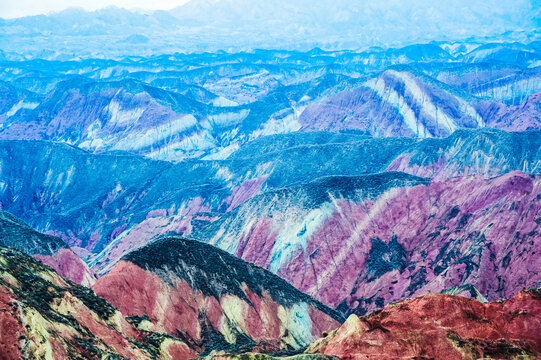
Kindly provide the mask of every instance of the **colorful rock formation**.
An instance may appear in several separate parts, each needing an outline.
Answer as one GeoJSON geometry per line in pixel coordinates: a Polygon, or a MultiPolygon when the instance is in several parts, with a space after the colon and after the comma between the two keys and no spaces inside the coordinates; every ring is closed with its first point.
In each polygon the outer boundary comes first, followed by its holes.
{"type": "Polygon", "coordinates": [[[351,315],[341,327],[315,342],[308,348],[307,352],[334,355],[343,360],[377,359],[382,360],[409,359],[447,359],[451,360],[476,359],[537,359],[541,357],[541,290],[526,290],[519,293],[508,300],[484,304],[472,299],[440,294],[431,294],[392,304],[383,309],[362,317],[351,315]]]}
{"type": "MultiPolygon", "coordinates": [[[[0,359],[92,359],[111,358],[183,360],[196,357],[201,351],[204,360],[267,360],[278,359],[263,352],[280,353],[297,352],[307,345],[307,339],[323,336],[308,347],[305,354],[286,357],[291,360],[422,359],[538,359],[541,354],[541,291],[533,289],[522,291],[508,300],[486,303],[464,297],[444,294],[430,294],[390,304],[383,309],[361,317],[352,314],[340,327],[337,314],[263,269],[255,267],[207,245],[177,238],[167,238],[133,253],[114,267],[112,273],[99,280],[95,287],[120,302],[122,313],[89,289],[62,278],[53,270],[19,251],[0,246],[0,359]]],[[[475,289],[466,287],[451,292],[475,289]]]]}
{"type": "MultiPolygon", "coordinates": [[[[83,58],[78,61],[53,61],[44,63],[17,56],[18,61],[1,60],[6,70],[0,73],[0,139],[36,139],[66,142],[94,152],[127,151],[159,159],[177,162],[189,158],[224,159],[248,142],[269,135],[318,130],[370,134],[374,136],[444,137],[458,129],[491,127],[513,131],[540,128],[536,97],[527,98],[541,90],[539,63],[541,56],[535,44],[481,44],[474,42],[463,47],[475,51],[448,53],[455,44],[412,44],[403,48],[355,52],[327,52],[316,49],[309,52],[283,51],[219,54],[193,54],[112,60],[83,58]]],[[[126,38],[128,44],[147,38],[138,33],[126,38]]],[[[29,24],[9,26],[7,32],[13,35],[29,24]]],[[[115,41],[115,46],[121,46],[124,41],[115,41]]],[[[31,26],[38,26],[30,19],[31,26]]]]}
{"type": "Polygon", "coordinates": [[[197,360],[281,360],[337,360],[337,358],[333,356],[329,356],[320,354],[301,354],[292,356],[284,357],[274,357],[269,355],[258,353],[229,354],[225,352],[214,352],[207,356],[201,357],[197,360]]]}
{"type": "Polygon", "coordinates": [[[274,353],[301,349],[320,336],[321,332],[331,330],[340,324],[343,319],[338,313],[299,291],[277,276],[263,269],[248,263],[212,246],[195,241],[178,238],[165,238],[133,252],[128,255],[94,285],[95,292],[109,301],[126,316],[139,319],[138,328],[148,330],[167,333],[183,340],[199,352],[207,353],[213,350],[247,351],[254,350],[261,352],[274,353]]]}
{"type": "Polygon", "coordinates": [[[418,141],[407,138],[372,138],[353,134],[299,133],[267,137],[251,142],[224,161],[192,160],[174,164],[123,154],[91,154],[68,145],[34,141],[0,141],[0,160],[3,164],[1,178],[5,185],[0,187],[0,201],[3,209],[14,214],[41,231],[59,236],[99,274],[105,273],[125,254],[168,232],[190,235],[220,217],[224,216],[254,196],[278,189],[311,182],[318,178],[336,175],[355,176],[386,171],[401,171],[419,176],[444,180],[450,177],[475,175],[494,177],[515,170],[536,174],[541,167],[541,132],[535,131],[510,133],[489,129],[479,130],[458,130],[449,138],[418,141]]]}
{"type": "Polygon", "coordinates": [[[92,290],[62,278],[53,270],[41,264],[34,259],[16,250],[0,246],[0,358],[4,360],[29,359],[101,359],[106,358],[153,359],[186,359],[195,357],[196,353],[183,342],[168,335],[138,330],[125,320],[119,311],[104,300],[96,296],[92,290]]]}
{"type": "MultiPolygon", "coordinates": [[[[92,310],[95,302],[110,307],[92,295],[92,304],[85,303],[88,291],[28,265],[24,275],[5,275],[5,298],[44,312],[45,320],[12,309],[5,321],[10,355],[26,349],[25,357],[65,351],[68,357],[117,355],[131,357],[240,356],[238,352],[257,351],[279,356],[300,351],[323,332],[339,326],[343,315],[362,315],[402,299],[430,293],[461,295],[485,302],[509,297],[524,288],[541,286],[541,175],[541,65],[540,41],[516,42],[516,35],[508,34],[513,43],[485,43],[487,39],[410,45],[402,48],[359,51],[267,51],[154,55],[92,59],[85,51],[77,61],[63,61],[46,50],[28,55],[0,51],[0,243],[31,255],[75,282],[90,285],[95,279],[93,272],[103,277],[94,285],[97,292],[122,311],[111,310],[115,323],[92,310]],[[37,279],[39,296],[25,285],[33,272],[45,273],[54,286],[37,279]],[[62,312],[73,297],[81,299],[72,310],[82,318],[62,312]],[[39,340],[18,341],[17,335],[39,340]],[[19,329],[17,319],[31,327],[19,329]],[[201,242],[185,240],[177,236],[188,236],[201,242]],[[87,334],[97,328],[96,339],[87,334]]],[[[503,343],[468,340],[457,322],[454,334],[445,340],[471,357],[499,354],[536,356],[537,348],[518,343],[507,333],[500,333],[503,343]]],[[[152,36],[133,34],[116,38],[113,46],[140,46],[154,42],[152,36]]],[[[29,19],[0,21],[13,34],[36,25],[29,19]]],[[[131,18],[130,12],[111,9],[88,16],[114,14],[145,23],[155,15],[131,18]]],[[[376,328],[373,333],[392,342],[391,335],[376,328]]],[[[394,351],[396,356],[429,356],[394,351]]],[[[455,300],[437,303],[453,309],[455,300]]],[[[162,21],[171,24],[171,17],[161,12],[162,21]]]]}
{"type": "Polygon", "coordinates": [[[384,72],[364,82],[354,89],[344,91],[330,97],[323,102],[310,104],[300,117],[303,131],[323,130],[330,131],[342,131],[354,129],[375,136],[403,136],[423,138],[448,136],[459,128],[479,128],[485,126],[485,121],[475,109],[472,97],[468,94],[449,87],[410,67],[400,66],[385,70],[384,72]]]}
{"type": "Polygon", "coordinates": [[[476,176],[429,182],[423,179],[392,172],[355,178],[333,177],[255,197],[194,235],[260,266],[270,269],[298,288],[346,314],[362,314],[396,300],[469,284],[475,286],[481,294],[490,300],[510,297],[520,289],[541,285],[541,265],[538,250],[541,245],[541,178],[516,171],[487,181],[476,176]]]}

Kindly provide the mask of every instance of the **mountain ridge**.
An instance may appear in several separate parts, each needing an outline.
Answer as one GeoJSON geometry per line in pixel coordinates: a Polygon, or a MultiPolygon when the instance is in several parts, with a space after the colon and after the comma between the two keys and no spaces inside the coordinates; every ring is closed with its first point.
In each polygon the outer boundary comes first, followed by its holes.
{"type": "Polygon", "coordinates": [[[248,263],[210,245],[183,238],[164,237],[128,254],[93,286],[95,291],[120,309],[124,315],[134,317],[139,316],[147,319],[145,327],[160,332],[165,332],[182,339],[203,355],[215,350],[223,350],[236,352],[255,350],[270,353],[279,353],[285,351],[298,351],[317,338],[322,331],[329,330],[343,322],[341,315],[309,296],[300,292],[282,279],[266,270],[248,263]]]}

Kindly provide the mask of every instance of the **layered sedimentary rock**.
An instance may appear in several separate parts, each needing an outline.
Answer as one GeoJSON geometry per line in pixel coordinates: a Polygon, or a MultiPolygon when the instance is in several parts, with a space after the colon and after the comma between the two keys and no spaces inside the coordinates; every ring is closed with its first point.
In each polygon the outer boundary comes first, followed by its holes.
{"type": "MultiPolygon", "coordinates": [[[[129,316],[126,320],[105,301],[12,250],[4,250],[3,297],[22,306],[22,311],[5,306],[4,346],[22,357],[50,356],[76,357],[183,358],[197,355],[230,357],[247,350],[271,353],[246,357],[290,355],[340,323],[342,315],[361,315],[395,301],[432,292],[466,296],[483,302],[513,295],[522,288],[540,285],[541,165],[541,43],[531,31],[531,14],[523,12],[523,27],[497,37],[498,43],[487,43],[489,37],[353,51],[258,50],[237,52],[179,53],[178,45],[167,40],[179,23],[199,33],[213,34],[235,17],[260,26],[276,6],[276,0],[248,13],[230,1],[193,3],[169,12],[141,14],[114,8],[93,12],[71,10],[46,17],[0,20],[0,27],[10,37],[0,37],[0,166],[0,209],[15,214],[44,235],[0,210],[0,243],[28,253],[77,283],[92,284],[94,271],[102,277],[94,288],[129,316]],[[222,19],[200,31],[197,23],[212,17],[222,19]],[[156,241],[164,236],[190,236],[202,242],[173,238],[156,241]],[[299,289],[336,309],[330,310],[299,289]],[[68,26],[77,17],[84,26],[68,26]],[[231,254],[263,267],[242,262],[231,254]]],[[[506,326],[516,329],[515,318],[508,318],[500,330],[487,325],[504,342],[492,344],[490,336],[474,341],[447,334],[447,339],[466,356],[536,356],[536,344],[515,343],[506,326]]],[[[444,297],[427,297],[411,316],[433,316],[431,299],[458,316],[455,333],[469,324],[457,308],[471,304],[473,320],[500,321],[480,312],[496,307],[444,297]]],[[[332,5],[344,8],[332,22],[349,34],[348,21],[359,22],[347,0],[332,5]]],[[[302,31],[304,40],[314,37],[330,15],[317,10],[302,31]]],[[[277,6],[289,14],[278,21],[294,25],[308,13],[289,10],[312,7],[304,0],[301,5],[277,6]]],[[[339,39],[330,44],[326,35],[322,47],[360,48],[339,39]]],[[[490,22],[521,18],[517,12],[503,11],[490,22]]],[[[392,337],[376,325],[366,331],[394,343],[392,337]]],[[[200,36],[188,36],[186,45],[202,41],[200,36]]],[[[413,352],[399,353],[395,356],[429,356],[413,352]]],[[[405,16],[390,25],[403,27],[405,16]]],[[[413,338],[412,347],[425,346],[413,338]]],[[[290,35],[281,40],[292,45],[290,35]]]]}
{"type": "Polygon", "coordinates": [[[485,99],[489,99],[511,105],[518,105],[522,103],[531,95],[537,92],[541,89],[541,70],[539,67],[523,68],[510,63],[506,64],[490,62],[483,63],[461,64],[455,64],[455,66],[447,67],[432,66],[428,63],[423,70],[432,76],[445,83],[461,89],[475,96],[485,99]]]}
{"type": "Polygon", "coordinates": [[[9,119],[9,125],[0,130],[2,139],[48,139],[65,142],[96,151],[113,150],[130,150],[136,153],[143,153],[155,157],[164,158],[168,155],[161,152],[184,152],[191,142],[198,142],[202,148],[215,145],[209,134],[198,122],[194,115],[200,118],[199,114],[207,112],[206,104],[199,103],[178,93],[170,92],[130,79],[108,82],[97,82],[83,77],[75,77],[58,84],[35,109],[19,112],[9,119]]]}
{"type": "MultiPolygon", "coordinates": [[[[312,74],[305,80],[312,80],[293,89],[266,89],[265,76],[253,79],[254,85],[263,87],[262,93],[244,105],[215,94],[196,84],[189,85],[183,82],[181,72],[168,72],[169,78],[160,78],[154,70],[150,72],[139,72],[133,76],[141,79],[94,79],[78,76],[65,76],[66,80],[54,84],[54,89],[41,101],[30,105],[21,102],[3,115],[0,103],[0,138],[8,140],[22,139],[49,140],[68,143],[93,152],[124,151],[144,155],[151,158],[176,162],[189,158],[223,159],[249,140],[270,134],[298,131],[297,118],[306,105],[301,100],[308,91],[315,98],[325,91],[332,91],[345,77],[327,75],[315,80],[312,74]]],[[[244,73],[251,70],[251,66],[239,65],[241,69],[227,68],[233,78],[235,72],[244,73]]],[[[232,83],[228,83],[225,77],[216,86],[220,88],[235,87],[232,83]]],[[[242,88],[243,80],[236,77],[232,82],[241,82],[237,86],[242,88]]],[[[197,75],[184,73],[185,80],[197,75]]],[[[243,99],[242,94],[235,93],[239,100],[243,99]]]]}
{"type": "Polygon", "coordinates": [[[424,138],[429,137],[443,137],[449,135],[459,128],[480,128],[486,126],[486,122],[474,107],[476,101],[472,96],[458,89],[454,89],[411,68],[402,66],[389,69],[379,75],[368,80],[355,89],[344,91],[330,97],[321,103],[313,103],[304,111],[299,120],[304,131],[322,130],[333,131],[355,129],[374,136],[403,136],[424,138]]]}
{"type": "Polygon", "coordinates": [[[462,176],[480,176],[486,178],[492,178],[515,170],[519,170],[527,174],[537,174],[541,172],[541,131],[508,132],[486,129],[479,131],[458,130],[450,136],[444,139],[427,139],[417,143],[411,148],[404,151],[387,166],[386,171],[400,171],[415,175],[438,180],[442,180],[462,176]]]}
{"type": "Polygon", "coordinates": [[[157,241],[128,255],[94,285],[94,290],[117,307],[124,315],[139,319],[138,328],[166,333],[182,339],[199,352],[207,353],[212,350],[246,351],[250,350],[271,353],[301,349],[319,337],[321,333],[337,327],[343,319],[338,313],[299,291],[277,276],[261,268],[245,262],[209,245],[180,238],[166,238],[157,241]]]}
{"type": "Polygon", "coordinates": [[[345,360],[376,359],[446,359],[453,360],[490,358],[491,359],[538,359],[541,355],[541,292],[537,290],[526,290],[519,293],[508,300],[484,304],[472,299],[462,297],[439,294],[432,294],[392,304],[381,310],[362,317],[351,315],[341,327],[311,345],[306,352],[333,355],[345,360]]]}
{"type": "Polygon", "coordinates": [[[541,102],[541,90],[528,97],[523,103],[516,105],[507,105],[497,102],[487,102],[489,101],[480,102],[477,106],[478,110],[484,118],[488,119],[488,125],[497,128],[509,131],[513,131],[535,129],[541,128],[541,110],[539,106],[541,102]]]}
{"type": "Polygon", "coordinates": [[[523,288],[539,286],[541,279],[539,254],[541,214],[541,180],[539,176],[528,175],[515,171],[493,179],[470,177],[433,181],[392,172],[356,178],[334,177],[256,197],[193,235],[277,273],[299,289],[344,312],[362,314],[396,300],[469,284],[475,286],[483,296],[491,300],[509,297],[523,288]]]}
{"type": "Polygon", "coordinates": [[[0,245],[15,248],[25,253],[33,256],[56,270],[60,275],[69,279],[77,283],[89,286],[93,284],[96,278],[94,274],[88,267],[69,247],[64,241],[57,237],[40,233],[33,229],[21,220],[10,214],[4,211],[0,211],[0,245]]]}
{"type": "Polygon", "coordinates": [[[78,285],[61,277],[52,269],[43,265],[36,260],[16,250],[0,246],[0,358],[5,360],[26,359],[99,359],[107,358],[152,359],[184,359],[196,357],[196,353],[183,342],[168,335],[138,330],[122,317],[120,312],[103,299],[96,296],[91,289],[78,285]]]}

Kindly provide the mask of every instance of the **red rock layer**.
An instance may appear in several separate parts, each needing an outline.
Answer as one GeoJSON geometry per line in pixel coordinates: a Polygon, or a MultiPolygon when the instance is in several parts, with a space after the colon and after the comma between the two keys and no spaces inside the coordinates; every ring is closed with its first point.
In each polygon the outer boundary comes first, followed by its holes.
{"type": "Polygon", "coordinates": [[[300,302],[289,307],[280,304],[265,291],[260,295],[251,290],[246,284],[242,285],[245,297],[232,294],[225,294],[220,298],[204,295],[202,291],[191,288],[187,282],[171,272],[164,276],[171,279],[174,286],[167,282],[155,273],[145,270],[131,262],[122,260],[114,266],[110,273],[99,279],[93,287],[96,293],[110,302],[126,316],[147,316],[149,321],[142,322],[140,326],[148,330],[167,333],[186,340],[192,346],[200,351],[210,348],[217,344],[211,339],[218,337],[233,347],[248,346],[259,351],[275,352],[283,348],[299,348],[307,345],[318,337],[324,331],[332,329],[340,324],[337,320],[307,304],[300,302]]]}
{"type": "Polygon", "coordinates": [[[520,292],[512,298],[503,302],[482,303],[472,299],[440,294],[432,294],[400,302],[363,317],[351,315],[341,327],[313,344],[306,352],[334,355],[343,360],[378,359],[382,360],[411,359],[439,359],[454,360],[487,358],[494,359],[536,359],[541,357],[541,293],[538,289],[520,292]]]}
{"type": "Polygon", "coordinates": [[[19,310],[16,304],[16,296],[6,288],[0,286],[0,360],[21,359],[20,337],[24,332],[24,330],[22,322],[18,321],[19,315],[19,310]]]}

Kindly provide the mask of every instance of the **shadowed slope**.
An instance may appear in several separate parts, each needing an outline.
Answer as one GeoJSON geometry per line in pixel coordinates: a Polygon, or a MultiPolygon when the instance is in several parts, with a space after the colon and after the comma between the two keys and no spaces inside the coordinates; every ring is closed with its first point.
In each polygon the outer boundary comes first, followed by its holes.
{"type": "Polygon", "coordinates": [[[6,212],[0,210],[0,245],[15,248],[38,259],[47,265],[51,266],[63,276],[80,284],[89,286],[93,284],[95,280],[95,276],[88,267],[69,247],[64,241],[57,237],[43,234],[36,231],[21,220],[6,212]]]}

